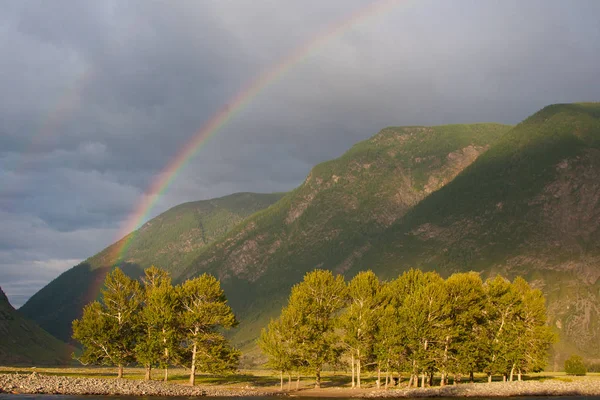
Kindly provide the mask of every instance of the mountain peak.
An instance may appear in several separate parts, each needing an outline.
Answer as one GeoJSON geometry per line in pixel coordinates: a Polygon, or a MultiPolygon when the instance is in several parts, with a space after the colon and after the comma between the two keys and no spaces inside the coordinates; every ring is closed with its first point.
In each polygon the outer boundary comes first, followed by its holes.
{"type": "Polygon", "coordinates": [[[0,307],[4,308],[9,307],[14,310],[14,309],[10,303],[6,295],[3,291],[1,287],[0,288],[0,307]]]}
{"type": "Polygon", "coordinates": [[[577,122],[580,124],[589,119],[596,120],[600,117],[600,102],[583,102],[579,103],[559,103],[546,106],[523,121],[523,124],[538,124],[546,122],[550,122],[554,123],[559,122],[560,125],[570,122],[577,122]]]}

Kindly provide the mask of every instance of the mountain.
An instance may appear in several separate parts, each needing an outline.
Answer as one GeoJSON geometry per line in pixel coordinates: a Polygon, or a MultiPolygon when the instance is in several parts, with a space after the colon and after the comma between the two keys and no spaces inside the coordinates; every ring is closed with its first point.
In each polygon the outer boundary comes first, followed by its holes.
{"type": "Polygon", "coordinates": [[[73,350],[64,343],[58,340],[43,330],[36,324],[20,315],[10,304],[2,289],[0,289],[0,365],[49,365],[66,364],[70,362],[70,355],[73,350]]]}
{"type": "MultiPolygon", "coordinates": [[[[485,278],[499,273],[511,278],[520,274],[547,295],[550,320],[561,339],[554,352],[555,367],[573,351],[592,359],[600,358],[600,179],[600,103],[549,105],[514,127],[495,124],[452,125],[431,127],[388,127],[370,139],[357,144],[339,158],[315,166],[302,184],[270,205],[229,227],[226,232],[187,254],[165,255],[163,268],[173,271],[177,282],[208,272],[220,278],[230,303],[242,322],[231,338],[246,351],[255,348],[254,340],[269,318],[279,312],[292,287],[306,272],[316,268],[327,268],[350,277],[360,270],[372,269],[383,279],[391,278],[412,267],[438,271],[445,276],[458,271],[476,270],[485,278]]],[[[120,263],[134,276],[144,253],[148,263],[158,258],[145,242],[139,242],[137,253],[132,245],[120,263]]],[[[37,307],[37,320],[45,319],[58,303],[66,311],[78,308],[60,299],[60,287],[53,282],[42,304],[37,307]]],[[[156,228],[156,242],[161,244],[163,235],[177,249],[197,243],[183,240],[185,228],[177,235],[167,234],[168,229],[156,228]]],[[[104,264],[121,244],[117,244],[92,259],[86,268],[93,272],[92,264],[104,264]]],[[[77,281],[77,268],[65,273],[74,275],[61,281],[65,291],[77,281]]],[[[249,352],[245,361],[251,364],[254,354],[249,352]]]]}
{"type": "MultiPolygon", "coordinates": [[[[316,168],[303,185],[266,211],[250,218],[211,246],[193,262],[185,277],[208,271],[221,277],[235,307],[245,316],[235,339],[241,344],[257,335],[259,327],[281,306],[292,284],[300,280],[302,274],[316,266],[353,276],[358,270],[371,269],[383,278],[391,278],[411,267],[436,270],[446,277],[454,272],[476,270],[486,277],[499,273],[508,277],[523,276],[547,295],[550,322],[561,338],[554,351],[554,369],[572,352],[584,354],[592,361],[600,357],[600,184],[600,103],[550,105],[506,132],[453,179],[452,174],[431,191],[411,197],[422,186],[416,182],[431,182],[436,173],[421,175],[404,164],[382,163],[375,168],[381,175],[358,176],[360,162],[344,166],[345,175],[335,168],[316,168]],[[395,209],[390,205],[382,209],[396,210],[389,219],[381,219],[376,206],[367,207],[370,213],[352,205],[395,198],[383,189],[390,180],[403,198],[412,200],[395,209]],[[269,252],[274,233],[283,252],[269,252]],[[332,196],[327,196],[340,181],[349,186],[332,196]],[[297,214],[303,210],[296,228],[288,216],[297,214]],[[406,176],[411,184],[402,186],[402,178],[406,176]],[[243,302],[242,298],[254,299],[253,303],[243,302]],[[300,200],[310,199],[306,208],[300,200]]],[[[411,160],[414,167],[429,159],[428,146],[421,146],[402,161],[411,160]]],[[[402,134],[392,136],[401,149],[407,143],[402,134]]],[[[467,152],[453,150],[445,157],[447,161],[467,152]]],[[[385,130],[368,142],[377,143],[391,131],[385,130]]],[[[448,171],[442,165],[437,171],[448,171]]]]}
{"type": "Polygon", "coordinates": [[[356,146],[340,159],[316,167],[302,185],[268,210],[252,216],[205,250],[190,266],[184,278],[208,271],[220,277],[234,307],[244,318],[234,339],[240,345],[249,345],[270,316],[277,312],[285,300],[290,288],[307,271],[317,267],[330,269],[350,277],[360,270],[372,269],[382,278],[391,278],[411,267],[435,270],[446,276],[454,272],[476,270],[486,277],[499,273],[508,277],[523,276],[547,294],[550,321],[561,338],[554,351],[554,368],[572,352],[584,353],[590,360],[600,357],[600,181],[600,103],[550,105],[511,129],[498,130],[502,137],[461,134],[463,128],[456,127],[447,134],[428,136],[437,128],[391,128],[356,146]],[[451,145],[456,137],[487,138],[487,142],[466,141],[451,145]]]}
{"type": "MultiPolygon", "coordinates": [[[[259,309],[273,298],[278,305],[291,284],[300,279],[305,270],[324,265],[325,261],[310,259],[318,251],[334,260],[366,249],[354,248],[354,244],[382,231],[422,199],[448,182],[511,128],[497,123],[430,127],[405,127],[385,129],[371,139],[357,144],[339,159],[317,165],[302,185],[288,195],[237,194],[218,199],[185,204],[174,208],[148,222],[136,232],[62,274],[30,299],[20,311],[59,338],[69,341],[71,334],[71,321],[80,316],[82,306],[95,298],[106,273],[116,263],[131,276],[139,276],[142,268],[153,264],[171,271],[176,282],[192,275],[199,265],[221,277],[228,289],[227,293],[236,310],[259,309]],[[261,286],[273,291],[273,296],[263,296],[251,277],[259,262],[268,267],[282,263],[281,274],[273,273],[274,285],[261,286]],[[219,257],[226,252],[229,272],[219,266],[219,257]],[[118,254],[130,237],[133,237],[123,257],[118,254]],[[210,250],[207,257],[199,259],[204,250],[210,250]],[[245,275],[238,277],[236,268],[245,275]],[[254,213],[247,221],[241,220],[254,213]]],[[[260,326],[255,325],[248,335],[244,328],[236,341],[252,340],[260,326]]]]}
{"type": "Polygon", "coordinates": [[[498,273],[511,277],[522,275],[547,295],[551,323],[562,338],[557,347],[555,363],[561,366],[563,357],[571,352],[579,352],[594,360],[600,356],[600,223],[600,103],[549,105],[516,126],[451,182],[419,203],[400,220],[376,238],[369,241],[370,247],[354,264],[356,270],[362,265],[372,266],[381,276],[394,276],[406,266],[416,266],[443,271],[446,275],[455,271],[476,270],[487,276],[498,273]]]}
{"type": "Polygon", "coordinates": [[[81,316],[83,306],[97,297],[106,273],[117,263],[129,276],[140,277],[144,268],[154,265],[170,271],[174,279],[178,278],[182,269],[206,247],[248,216],[271,205],[281,198],[283,194],[238,193],[215,199],[192,202],[179,205],[150,220],[137,230],[85,261],[62,274],[30,298],[19,310],[22,314],[36,322],[43,328],[58,338],[67,342],[71,340],[71,322],[81,316]]]}
{"type": "MultiPolygon", "coordinates": [[[[254,340],[274,310],[279,310],[292,285],[301,280],[305,273],[315,268],[329,268],[341,273],[350,271],[361,257],[372,248],[371,240],[390,228],[412,208],[429,195],[447,184],[512,128],[497,124],[474,124],[427,127],[394,127],[385,129],[370,139],[357,144],[341,157],[314,167],[302,185],[285,196],[271,207],[248,218],[201,253],[182,277],[187,278],[206,272],[216,275],[221,281],[234,310],[245,317],[233,339],[239,346],[253,345],[254,340]]],[[[375,266],[362,264],[361,269],[375,266]]]]}

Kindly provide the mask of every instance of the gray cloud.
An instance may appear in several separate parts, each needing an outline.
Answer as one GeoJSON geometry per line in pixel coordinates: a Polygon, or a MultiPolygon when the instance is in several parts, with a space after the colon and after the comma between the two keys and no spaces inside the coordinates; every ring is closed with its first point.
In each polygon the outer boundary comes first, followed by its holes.
{"type": "MultiPolygon", "coordinates": [[[[211,117],[257,77],[357,9],[373,3],[365,0],[282,2],[277,0],[177,2],[57,0],[53,2],[12,0],[2,6],[0,30],[0,174],[0,282],[17,305],[66,268],[111,243],[149,185],[211,117]]],[[[530,0],[474,1],[399,1],[395,5],[326,39],[245,103],[182,169],[150,214],[154,215],[181,202],[219,196],[238,191],[284,191],[299,184],[314,164],[338,156],[359,140],[364,140],[385,126],[488,121],[515,123],[549,103],[598,100],[600,60],[600,3],[593,1],[530,0]]]]}

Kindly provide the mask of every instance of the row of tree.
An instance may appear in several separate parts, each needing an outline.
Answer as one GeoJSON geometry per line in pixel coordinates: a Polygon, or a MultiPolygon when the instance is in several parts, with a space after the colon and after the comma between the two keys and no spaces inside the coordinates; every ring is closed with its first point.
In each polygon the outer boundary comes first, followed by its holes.
{"type": "Polygon", "coordinates": [[[73,321],[73,337],[84,346],[79,360],[85,364],[89,363],[118,366],[118,377],[122,377],[124,365],[135,362],[146,367],[146,379],[150,379],[151,367],[156,366],[164,367],[164,380],[168,379],[168,365],[182,365],[190,368],[190,384],[194,384],[196,370],[211,372],[236,370],[240,353],[229,345],[220,330],[235,326],[237,322],[217,279],[207,274],[186,281],[180,285],[173,286],[168,273],[155,267],[145,269],[141,282],[129,278],[118,268],[106,276],[101,301],[95,301],[84,307],[82,319],[73,321]]]}
{"type": "Polygon", "coordinates": [[[499,276],[483,282],[478,273],[456,273],[445,280],[436,273],[410,270],[390,282],[381,282],[372,271],[360,272],[347,285],[342,277],[325,270],[316,270],[307,274],[302,282],[293,287],[288,302],[277,319],[271,321],[260,337],[259,346],[268,356],[268,366],[280,372],[282,387],[284,374],[288,375],[290,382],[292,373],[313,373],[319,388],[321,372],[325,365],[338,366],[346,359],[352,365],[352,387],[361,386],[361,374],[364,368],[377,371],[379,384],[384,373],[386,387],[394,372],[406,372],[411,386],[418,387],[421,377],[421,387],[433,384],[434,373],[441,375],[441,385],[445,385],[450,374],[454,375],[455,382],[468,375],[472,381],[474,372],[486,373],[490,382],[493,374],[512,381],[515,374],[521,379],[521,373],[543,370],[550,346],[556,338],[547,324],[545,301],[541,291],[532,289],[524,279],[518,278],[511,282],[499,276]]]}

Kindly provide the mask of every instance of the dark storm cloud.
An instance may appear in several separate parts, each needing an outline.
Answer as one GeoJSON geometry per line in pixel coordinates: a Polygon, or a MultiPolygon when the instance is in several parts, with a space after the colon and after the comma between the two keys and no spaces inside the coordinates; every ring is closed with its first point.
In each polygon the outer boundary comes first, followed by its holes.
{"type": "MultiPolygon", "coordinates": [[[[141,195],[211,116],[262,73],[352,11],[371,3],[365,0],[283,2],[278,0],[177,2],[63,0],[22,2],[15,0],[4,3],[0,19],[0,187],[0,282],[17,305],[59,272],[117,240],[122,223],[136,208],[141,195]]],[[[397,5],[326,40],[253,97],[214,135],[178,174],[150,214],[155,215],[181,202],[219,196],[238,191],[284,191],[300,183],[314,164],[338,156],[359,140],[364,140],[385,126],[485,121],[516,123],[548,103],[598,100],[600,60],[600,3],[593,1],[460,1],[398,0],[397,5]]]]}

